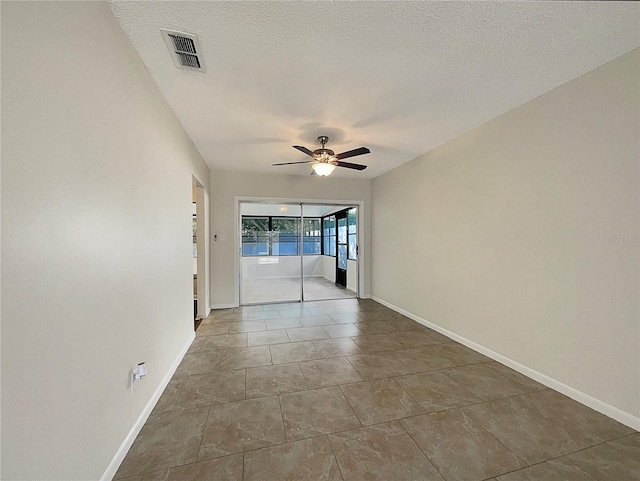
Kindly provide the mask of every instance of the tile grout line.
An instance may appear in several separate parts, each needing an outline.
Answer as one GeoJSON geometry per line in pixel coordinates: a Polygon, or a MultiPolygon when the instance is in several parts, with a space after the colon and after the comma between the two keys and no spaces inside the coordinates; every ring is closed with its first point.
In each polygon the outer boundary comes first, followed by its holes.
{"type": "MultiPolygon", "coordinates": [[[[353,406],[344,392],[341,385],[336,386],[338,387],[344,398],[349,406],[351,410],[362,427],[365,427],[361,420],[355,411],[355,410],[353,406]]],[[[359,428],[353,428],[356,429],[361,429],[359,428]]]]}
{"type": "MultiPolygon", "coordinates": [[[[444,475],[438,468],[427,454],[407,430],[401,421],[401,419],[396,420],[396,421],[403,431],[408,435],[411,440],[421,453],[422,453],[432,466],[436,472],[440,475],[443,480],[447,479],[444,475]]],[[[405,419],[407,418],[402,418],[405,419]]]]}
{"type": "Polygon", "coordinates": [[[286,428],[284,420],[284,415],[281,402],[281,395],[283,394],[280,394],[276,396],[278,400],[280,413],[281,415],[281,421],[284,437],[285,435],[285,443],[281,444],[286,444],[290,442],[289,439],[286,428]]]}
{"type": "Polygon", "coordinates": [[[335,461],[341,476],[342,480],[345,481],[346,479],[339,462],[335,453],[335,451],[330,439],[329,440],[329,435],[325,434],[325,436],[327,443],[328,443],[335,461]]]}

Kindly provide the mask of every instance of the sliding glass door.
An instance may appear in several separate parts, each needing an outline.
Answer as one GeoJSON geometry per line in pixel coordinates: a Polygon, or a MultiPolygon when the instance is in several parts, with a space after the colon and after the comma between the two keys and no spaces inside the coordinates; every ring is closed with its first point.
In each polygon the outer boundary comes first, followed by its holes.
{"type": "Polygon", "coordinates": [[[240,301],[242,305],[308,301],[357,297],[356,223],[356,208],[343,206],[304,204],[275,204],[248,202],[240,202],[241,237],[240,268],[240,301]]]}
{"type": "Polygon", "coordinates": [[[241,303],[245,305],[284,302],[298,302],[302,300],[301,278],[301,205],[291,204],[265,205],[263,204],[241,203],[241,303]]]}

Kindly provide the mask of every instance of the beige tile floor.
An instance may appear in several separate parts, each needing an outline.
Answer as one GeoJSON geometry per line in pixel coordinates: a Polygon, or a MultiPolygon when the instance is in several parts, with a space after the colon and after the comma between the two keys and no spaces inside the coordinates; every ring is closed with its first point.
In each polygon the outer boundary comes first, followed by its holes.
{"type": "Polygon", "coordinates": [[[640,480],[640,434],[461,345],[370,300],[349,300],[256,306],[214,312],[199,326],[197,337],[122,464],[115,479],[122,481],[273,480],[363,480],[619,481],[640,480]]]}
{"type": "MultiPolygon", "coordinates": [[[[242,304],[249,304],[290,301],[300,300],[300,282],[299,278],[282,278],[277,279],[243,280],[242,285],[242,304]]],[[[329,300],[338,299],[355,298],[356,295],[354,291],[336,286],[333,282],[321,277],[306,277],[304,280],[304,300],[309,301],[329,300]]]]}

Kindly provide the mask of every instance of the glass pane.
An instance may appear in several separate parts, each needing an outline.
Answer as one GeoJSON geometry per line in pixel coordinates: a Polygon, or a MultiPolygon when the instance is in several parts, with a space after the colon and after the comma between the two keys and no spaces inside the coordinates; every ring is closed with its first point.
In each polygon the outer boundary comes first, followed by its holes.
{"type": "Polygon", "coordinates": [[[243,234],[250,232],[266,232],[268,229],[268,217],[242,217],[242,228],[243,234]]]}
{"type": "Polygon", "coordinates": [[[347,246],[345,245],[338,245],[338,267],[341,269],[346,269],[347,267],[347,246]]]}
{"type": "Polygon", "coordinates": [[[336,254],[336,250],[335,252],[336,246],[335,237],[329,237],[329,248],[328,252],[325,252],[326,255],[335,256],[336,254]]]}
{"type": "Polygon", "coordinates": [[[357,257],[357,243],[356,234],[349,234],[348,254],[348,258],[350,259],[354,259],[354,261],[357,257]]]}
{"type": "Polygon", "coordinates": [[[242,256],[262,256],[269,255],[269,248],[268,217],[247,217],[243,216],[242,221],[242,256]]]}
{"type": "Polygon", "coordinates": [[[303,234],[303,254],[308,255],[319,255],[321,252],[321,245],[320,222],[320,218],[311,218],[307,219],[304,219],[303,234]]]}
{"type": "Polygon", "coordinates": [[[338,243],[341,244],[346,244],[347,242],[347,219],[345,218],[342,218],[338,219],[338,243]]]}
{"type": "Polygon", "coordinates": [[[300,226],[300,218],[274,218],[272,220],[272,230],[271,234],[272,248],[272,255],[278,255],[282,256],[299,254],[300,226]]]}
{"type": "Polygon", "coordinates": [[[350,209],[348,212],[348,230],[349,234],[355,234],[356,232],[356,223],[357,225],[356,216],[356,209],[354,208],[355,209],[350,209]]]}
{"type": "Polygon", "coordinates": [[[304,226],[303,228],[305,236],[310,235],[316,236],[320,234],[320,219],[314,218],[304,218],[304,226]]]}
{"type": "Polygon", "coordinates": [[[335,235],[335,219],[334,215],[329,217],[323,219],[323,234],[326,236],[335,235]]]}
{"type": "Polygon", "coordinates": [[[321,237],[305,237],[303,247],[303,255],[321,255],[321,237]]]}

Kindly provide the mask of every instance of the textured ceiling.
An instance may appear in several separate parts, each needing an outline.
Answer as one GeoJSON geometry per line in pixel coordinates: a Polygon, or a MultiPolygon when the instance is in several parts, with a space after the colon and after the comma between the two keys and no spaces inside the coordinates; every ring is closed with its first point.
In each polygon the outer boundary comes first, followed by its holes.
{"type": "Polygon", "coordinates": [[[369,164],[369,169],[359,172],[336,168],[333,176],[373,178],[640,45],[640,4],[633,2],[206,2],[110,2],[112,10],[162,92],[206,162],[212,169],[307,175],[312,170],[307,166],[270,167],[271,162],[291,162],[309,159],[290,147],[296,143],[315,149],[317,135],[329,135],[328,147],[338,152],[366,145],[373,153],[349,160],[369,164]],[[160,33],[160,27],[198,34],[207,73],[176,69],[160,33]]]}

